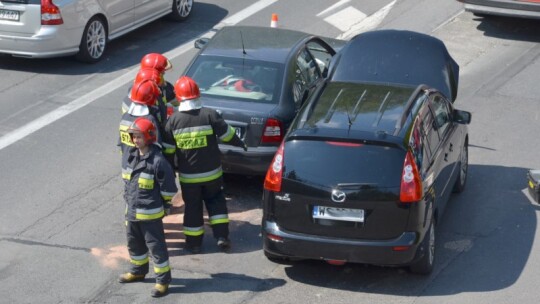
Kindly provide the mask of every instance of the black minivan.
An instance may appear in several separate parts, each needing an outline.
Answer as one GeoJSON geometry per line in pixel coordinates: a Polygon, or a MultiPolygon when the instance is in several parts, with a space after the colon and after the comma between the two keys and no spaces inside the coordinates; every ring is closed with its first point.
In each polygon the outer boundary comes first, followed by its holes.
{"type": "Polygon", "coordinates": [[[454,109],[453,103],[457,94],[459,68],[441,41],[430,36],[410,31],[380,30],[361,34],[352,39],[336,57],[325,84],[307,101],[291,125],[268,170],[264,184],[262,225],[264,252],[269,259],[322,259],[334,264],[349,262],[410,267],[413,272],[427,274],[433,270],[435,242],[435,229],[451,193],[464,191],[468,165],[468,125],[471,119],[471,113],[454,109]]]}

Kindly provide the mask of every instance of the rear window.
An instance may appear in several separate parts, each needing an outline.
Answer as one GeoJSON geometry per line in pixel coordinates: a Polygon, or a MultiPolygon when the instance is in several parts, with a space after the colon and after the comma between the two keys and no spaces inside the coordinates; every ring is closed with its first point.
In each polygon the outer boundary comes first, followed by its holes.
{"type": "Polygon", "coordinates": [[[308,107],[309,116],[304,118],[304,123],[311,127],[320,126],[318,127],[331,126],[334,128],[359,130],[366,131],[383,131],[392,134],[396,127],[396,123],[400,118],[404,109],[403,108],[412,94],[414,88],[407,87],[367,84],[354,84],[348,83],[334,82],[329,84],[316,102],[308,107]]]}
{"type": "Polygon", "coordinates": [[[278,103],[280,75],[282,75],[282,65],[276,63],[236,58],[212,56],[199,56],[193,65],[186,74],[191,77],[198,83],[202,95],[249,102],[274,103],[278,103]]]}
{"type": "Polygon", "coordinates": [[[305,140],[295,140],[286,142],[284,151],[285,167],[284,177],[290,179],[297,180],[317,185],[334,187],[338,184],[351,183],[357,183],[369,185],[380,188],[391,187],[399,187],[405,156],[405,151],[394,147],[366,144],[361,144],[327,141],[305,140]]]}

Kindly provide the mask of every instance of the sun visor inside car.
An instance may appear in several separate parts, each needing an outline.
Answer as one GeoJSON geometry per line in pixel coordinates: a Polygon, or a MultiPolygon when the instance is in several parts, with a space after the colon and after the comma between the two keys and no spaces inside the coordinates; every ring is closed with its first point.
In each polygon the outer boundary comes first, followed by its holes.
{"type": "Polygon", "coordinates": [[[450,55],[443,42],[431,36],[411,31],[389,30],[381,30],[363,33],[356,36],[342,49],[341,56],[332,77],[332,81],[390,83],[417,86],[422,83],[437,89],[453,102],[457,96],[459,77],[459,66],[450,55]]]}

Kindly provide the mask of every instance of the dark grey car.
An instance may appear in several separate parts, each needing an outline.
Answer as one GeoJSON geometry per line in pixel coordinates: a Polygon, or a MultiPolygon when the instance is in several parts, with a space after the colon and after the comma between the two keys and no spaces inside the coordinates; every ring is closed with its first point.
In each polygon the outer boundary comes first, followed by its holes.
{"type": "Polygon", "coordinates": [[[193,78],[199,85],[204,106],[216,108],[228,123],[233,126],[248,146],[248,151],[227,145],[220,145],[222,156],[223,170],[228,173],[259,175],[264,174],[290,123],[305,100],[322,84],[332,58],[336,53],[335,49],[341,47],[345,42],[316,36],[297,31],[276,28],[241,26],[223,27],[211,40],[198,40],[195,46],[202,49],[186,69],[185,74],[193,78]]]}

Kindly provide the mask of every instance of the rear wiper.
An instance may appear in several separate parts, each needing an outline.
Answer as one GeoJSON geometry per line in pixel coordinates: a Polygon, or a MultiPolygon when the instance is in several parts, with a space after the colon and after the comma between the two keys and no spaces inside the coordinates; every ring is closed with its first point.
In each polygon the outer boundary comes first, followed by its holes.
{"type": "Polygon", "coordinates": [[[326,116],[325,117],[324,122],[327,123],[329,122],[335,111],[335,105],[343,91],[343,89],[341,89],[332,103],[330,107],[326,116]]]}

